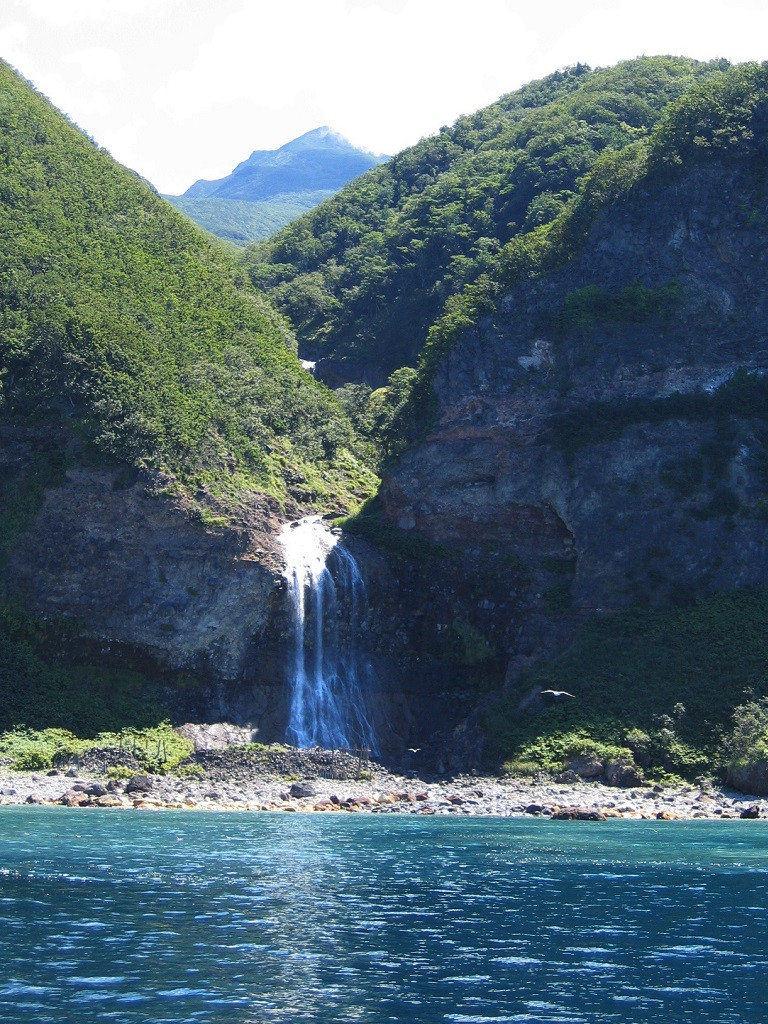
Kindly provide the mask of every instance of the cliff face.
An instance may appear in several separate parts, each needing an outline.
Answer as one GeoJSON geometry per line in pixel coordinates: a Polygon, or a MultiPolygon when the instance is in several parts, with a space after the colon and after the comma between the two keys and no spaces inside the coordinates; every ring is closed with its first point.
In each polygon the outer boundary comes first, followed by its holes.
{"type": "Polygon", "coordinates": [[[768,398],[763,377],[768,371],[768,205],[764,182],[744,171],[710,166],[636,196],[598,219],[581,254],[561,270],[520,286],[454,348],[437,373],[438,418],[431,435],[403,456],[384,482],[382,496],[388,520],[399,528],[454,547],[469,565],[479,544],[516,557],[530,578],[521,619],[513,629],[491,610],[488,623],[505,632],[508,655],[540,653],[578,619],[638,603],[684,603],[698,595],[764,582],[768,576],[767,518],[768,398]],[[519,633],[532,635],[527,651],[514,639],[519,633]]]}
{"type": "MultiPolygon", "coordinates": [[[[635,188],[599,216],[580,251],[558,270],[526,278],[445,356],[435,375],[437,417],[432,432],[391,468],[365,534],[348,540],[364,571],[370,607],[358,641],[374,661],[380,685],[376,726],[385,750],[432,744],[434,754],[445,750],[449,731],[496,687],[515,680],[533,660],[559,650],[590,617],[635,605],[682,606],[701,596],[768,580],[768,255],[768,188],[760,164],[713,159],[635,188]]],[[[45,338],[61,341],[68,358],[54,358],[56,393],[46,406],[33,405],[29,366],[22,358],[7,378],[18,416],[0,426],[0,544],[6,560],[2,594],[43,620],[62,618],[78,624],[80,640],[107,658],[133,654],[165,673],[192,671],[208,681],[204,715],[255,724],[265,739],[284,738],[291,624],[278,531],[316,497],[288,485],[304,481],[299,454],[309,455],[316,483],[343,471],[351,428],[272,335],[265,370],[232,352],[212,374],[205,404],[223,388],[229,404],[215,425],[248,423],[230,435],[239,459],[253,458],[256,437],[286,482],[284,505],[251,491],[226,507],[206,489],[184,495],[169,475],[98,469],[86,461],[81,431],[94,420],[73,420],[73,385],[61,368],[90,351],[93,332],[48,327],[45,338]],[[287,367],[295,369],[284,421],[269,366],[287,367]],[[68,426],[21,426],[34,418],[68,426]]],[[[179,466],[187,465],[182,400],[178,420],[168,420],[179,466]]],[[[154,368],[140,394],[163,423],[166,410],[151,383],[166,376],[154,368]]],[[[51,390],[46,358],[30,325],[28,333],[44,393],[51,390]]],[[[134,381],[136,373],[108,374],[97,360],[88,379],[96,385],[134,381]]],[[[116,421],[109,402],[92,404],[109,428],[143,422],[128,416],[116,421]]],[[[102,288],[93,259],[94,291],[107,312],[116,307],[102,288]]],[[[193,361],[181,376],[186,382],[209,372],[193,361]]],[[[239,465],[223,443],[214,449],[223,465],[239,465]]],[[[203,291],[189,323],[211,309],[203,291]]],[[[150,442],[126,427],[124,441],[150,442]]],[[[198,453],[201,467],[209,455],[207,436],[198,453]]],[[[98,337],[120,337],[106,322],[98,337]]],[[[141,465],[175,465],[157,458],[141,465]]]]}
{"type": "MultiPolygon", "coordinates": [[[[277,503],[255,493],[234,508],[220,508],[212,497],[201,490],[197,501],[175,490],[173,480],[157,474],[134,474],[79,466],[66,470],[44,488],[24,530],[9,545],[5,575],[5,594],[45,621],[61,619],[73,623],[80,640],[99,656],[133,660],[171,677],[180,670],[194,673],[209,684],[208,704],[212,715],[227,709],[227,683],[251,696],[248,717],[271,735],[281,727],[283,679],[263,645],[274,626],[275,608],[282,605],[281,557],[276,540],[283,514],[277,503]]],[[[50,428],[3,428],[2,478],[5,491],[28,478],[40,459],[56,453],[65,462],[66,433],[50,428]]]]}
{"type": "MultiPolygon", "coordinates": [[[[292,606],[284,574],[284,555],[278,537],[286,520],[299,518],[301,511],[258,494],[242,495],[237,505],[224,506],[203,489],[193,498],[176,488],[172,478],[82,466],[65,427],[3,427],[0,431],[0,499],[6,512],[13,504],[12,494],[24,494],[25,521],[6,547],[3,599],[16,601],[42,625],[67,623],[68,661],[139,668],[151,679],[165,680],[169,711],[174,717],[232,721],[250,726],[264,742],[285,740],[294,660],[292,606]],[[41,486],[31,495],[28,482],[36,476],[41,486]]],[[[485,664],[493,653],[471,630],[459,593],[430,586],[431,562],[393,559],[365,543],[350,537],[349,548],[362,564],[370,601],[358,637],[350,638],[342,622],[343,642],[354,642],[375,664],[376,690],[368,704],[381,749],[391,754],[432,739],[435,749],[478,697],[475,688],[446,670],[446,666],[485,664]]],[[[479,583],[474,576],[463,588],[474,597],[479,583]]]]}

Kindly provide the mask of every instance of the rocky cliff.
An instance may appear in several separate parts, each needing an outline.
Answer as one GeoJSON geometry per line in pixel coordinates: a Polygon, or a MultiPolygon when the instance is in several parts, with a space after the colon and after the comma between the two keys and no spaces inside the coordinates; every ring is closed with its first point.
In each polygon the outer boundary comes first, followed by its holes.
{"type": "MultiPolygon", "coordinates": [[[[673,119],[650,139],[596,163],[561,213],[501,250],[479,319],[454,302],[445,316],[462,329],[423,353],[417,370],[405,375],[423,401],[415,425],[431,424],[408,449],[390,433],[392,460],[378,496],[347,524],[347,540],[368,584],[368,608],[356,639],[379,680],[374,718],[383,750],[463,767],[480,755],[482,711],[505,692],[514,717],[531,694],[525,672],[575,643],[588,623],[615,621],[625,609],[685,610],[711,595],[737,594],[768,581],[768,349],[768,190],[764,170],[765,107],[763,85],[746,121],[737,102],[702,128],[702,92],[682,108],[685,132],[673,119]],[[598,203],[589,189],[613,174],[630,180],[598,203]],[[542,247],[578,222],[561,251],[542,247]],[[529,265],[518,255],[546,255],[529,265]]],[[[53,625],[66,622],[69,648],[52,652],[60,663],[83,652],[102,665],[136,664],[165,682],[170,704],[183,705],[177,674],[196,676],[196,719],[253,725],[264,740],[285,737],[292,624],[278,531],[309,510],[340,513],[370,488],[371,476],[354,453],[369,451],[334,398],[305,373],[285,344],[288,331],[217,255],[203,246],[194,279],[170,273],[160,253],[184,253],[190,230],[142,190],[148,235],[136,239],[135,267],[157,251],[156,273],[118,296],[96,243],[84,271],[79,243],[56,268],[78,283],[88,271],[90,292],[74,289],[67,307],[54,306],[59,278],[36,261],[8,218],[6,236],[16,240],[11,269],[27,287],[5,295],[8,352],[3,383],[7,393],[0,433],[0,553],[5,560],[0,615],[20,606],[44,655],[53,625]],[[125,311],[126,295],[137,303],[130,330],[111,314],[125,311]],[[230,306],[217,310],[213,298],[231,286],[230,306]]],[[[613,745],[683,704],[666,678],[633,718],[618,713],[629,694],[608,677],[581,707],[587,712],[609,692],[613,745]]],[[[707,743],[756,681],[764,680],[765,653],[759,636],[745,672],[730,671],[727,698],[706,707],[707,743]]],[[[0,648],[3,693],[34,692],[34,672],[18,673],[29,631],[0,648]]],[[[86,193],[78,194],[86,238],[116,246],[112,222],[100,222],[86,193]]],[[[63,186],[57,177],[41,194],[40,216],[50,246],[63,219],[49,213],[63,186]]],[[[694,660],[704,618],[685,623],[680,660],[694,660]]],[[[710,607],[710,629],[746,622],[742,608],[710,607]]],[[[124,177],[97,159],[115,202],[125,194],[124,177]]],[[[695,670],[717,689],[718,661],[695,670]]],[[[673,728],[664,722],[653,734],[670,747],[673,728]]],[[[660,752],[655,763],[663,769],[684,762],[660,752]]],[[[86,142],[65,134],[62,139],[78,155],[86,142]]],[[[756,622],[764,593],[749,613],[756,622]]]]}
{"type": "Polygon", "coordinates": [[[763,176],[744,166],[698,166],[655,187],[643,188],[599,216],[579,254],[559,270],[521,284],[455,346],[436,372],[437,418],[429,435],[402,456],[386,477],[381,493],[387,520],[399,530],[449,548],[466,569],[433,572],[433,588],[443,592],[461,587],[481,559],[497,559],[475,595],[472,623],[508,657],[512,678],[530,657],[557,650],[582,620],[633,605],[680,606],[706,594],[763,583],[768,579],[768,387],[768,292],[768,197],[763,176]]]}
{"type": "Polygon", "coordinates": [[[284,589],[276,538],[286,511],[275,501],[256,493],[241,495],[238,503],[223,505],[202,488],[195,499],[160,473],[140,473],[83,466],[67,455],[67,432],[61,428],[2,428],[2,484],[6,496],[17,482],[25,481],[43,458],[66,466],[53,478],[48,473],[36,501],[27,500],[27,522],[8,546],[4,597],[16,601],[45,623],[69,622],[69,644],[87,648],[89,659],[137,664],[150,674],[175,679],[181,671],[205,683],[204,707],[213,718],[225,710],[237,715],[238,708],[230,705],[226,683],[237,681],[240,698],[249,697],[247,718],[274,738],[284,711],[282,670],[260,646],[274,627],[275,610],[284,589]]]}

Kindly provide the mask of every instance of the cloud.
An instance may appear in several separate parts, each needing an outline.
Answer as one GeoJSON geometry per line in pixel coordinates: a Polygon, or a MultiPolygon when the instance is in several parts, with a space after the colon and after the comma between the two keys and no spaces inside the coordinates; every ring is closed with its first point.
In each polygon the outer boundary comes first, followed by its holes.
{"type": "Polygon", "coordinates": [[[62,63],[69,65],[77,69],[83,77],[104,82],[122,82],[126,77],[120,54],[113,48],[96,46],[67,53],[62,56],[62,63]]]}
{"type": "Polygon", "coordinates": [[[512,48],[524,47],[531,37],[513,5],[503,0],[484,0],[480,19],[464,5],[436,0],[373,2],[295,0],[275,7],[241,3],[219,22],[190,63],[174,71],[155,93],[155,101],[165,113],[190,118],[225,110],[232,104],[251,104],[254,123],[263,118],[266,136],[260,135],[260,144],[280,145],[290,134],[276,125],[280,112],[286,113],[291,124],[305,130],[328,122],[374,150],[395,150],[439,125],[492,100],[515,83],[509,57],[512,48]],[[304,125],[296,125],[299,109],[304,110],[304,125]]]}
{"type": "Polygon", "coordinates": [[[92,25],[99,22],[112,21],[123,18],[133,18],[164,4],[168,5],[175,0],[11,0],[11,4],[20,9],[36,20],[52,27],[69,29],[76,24],[92,25]]]}
{"type": "Polygon", "coordinates": [[[167,192],[181,191],[196,177],[221,177],[255,148],[274,148],[319,124],[329,124],[356,143],[377,152],[393,153],[529,81],[579,61],[602,67],[640,54],[675,53],[706,59],[720,55],[734,61],[764,58],[768,29],[768,7],[763,0],[647,0],[641,8],[635,0],[537,0],[535,5],[509,0],[407,0],[2,0],[0,7],[0,53],[119,159],[138,169],[167,192]]]}

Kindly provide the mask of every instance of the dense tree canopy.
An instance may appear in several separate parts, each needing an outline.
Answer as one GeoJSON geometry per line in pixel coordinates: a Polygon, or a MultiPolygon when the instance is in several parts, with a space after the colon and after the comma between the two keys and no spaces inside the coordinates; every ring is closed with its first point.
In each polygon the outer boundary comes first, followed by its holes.
{"type": "Polygon", "coordinates": [[[155,194],[142,180],[114,162],[5,65],[0,63],[0,410],[5,418],[56,416],[66,420],[105,456],[125,462],[165,468],[183,478],[235,479],[283,493],[283,468],[309,473],[327,490],[346,487],[356,476],[353,429],[335,398],[299,366],[291,328],[255,290],[225,252],[155,194]]]}
{"type": "Polygon", "coordinates": [[[253,280],[265,287],[294,324],[303,350],[310,359],[328,355],[345,360],[348,379],[368,378],[379,384],[397,367],[416,363],[431,325],[450,305],[451,298],[495,271],[501,250],[512,240],[556,219],[578,190],[578,183],[603,154],[618,151],[648,135],[669,103],[728,66],[725,62],[702,63],[676,58],[643,58],[596,72],[580,64],[530,84],[405,151],[348,186],[340,194],[247,253],[245,263],[253,280]]]}

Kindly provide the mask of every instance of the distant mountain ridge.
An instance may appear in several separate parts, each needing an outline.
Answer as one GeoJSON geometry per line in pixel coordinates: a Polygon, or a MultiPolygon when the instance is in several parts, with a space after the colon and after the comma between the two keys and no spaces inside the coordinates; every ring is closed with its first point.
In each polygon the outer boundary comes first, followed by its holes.
{"type": "Polygon", "coordinates": [[[214,181],[198,180],[184,194],[184,198],[221,198],[257,202],[307,191],[338,190],[349,181],[387,159],[355,147],[344,137],[327,126],[323,126],[304,134],[276,150],[255,151],[226,177],[214,181]]]}
{"type": "Polygon", "coordinates": [[[256,150],[227,176],[216,180],[199,179],[181,196],[166,196],[168,200],[207,230],[228,241],[240,245],[265,238],[336,192],[353,179],[388,159],[356,147],[343,136],[326,125],[304,134],[275,150],[256,150]]]}

